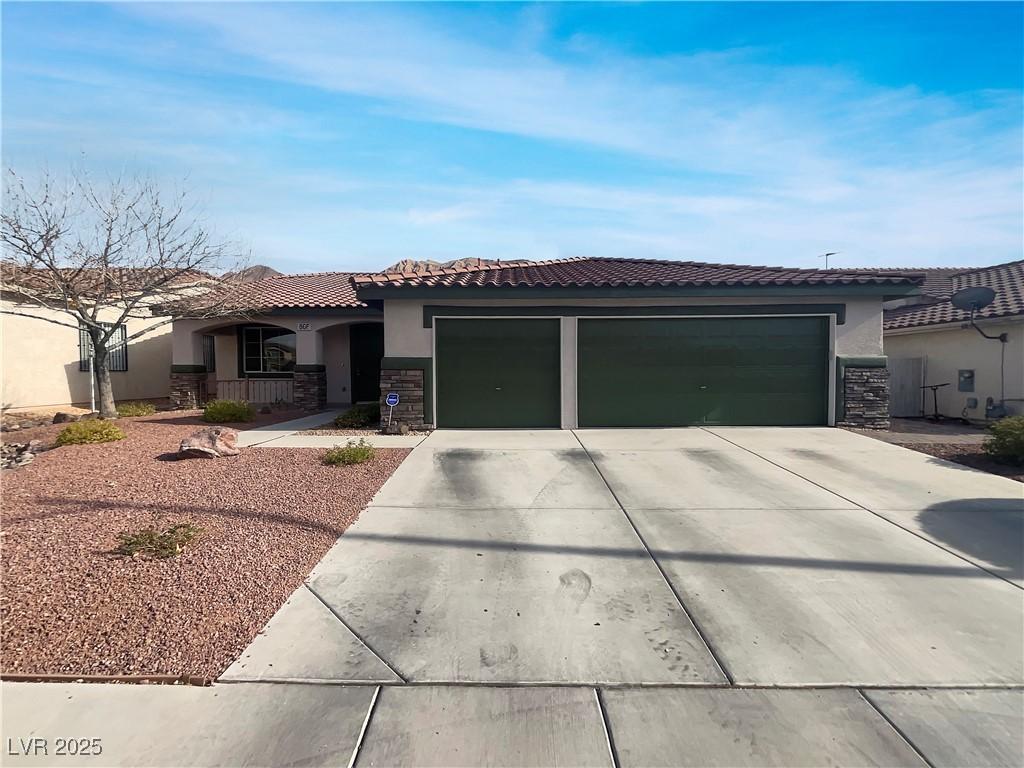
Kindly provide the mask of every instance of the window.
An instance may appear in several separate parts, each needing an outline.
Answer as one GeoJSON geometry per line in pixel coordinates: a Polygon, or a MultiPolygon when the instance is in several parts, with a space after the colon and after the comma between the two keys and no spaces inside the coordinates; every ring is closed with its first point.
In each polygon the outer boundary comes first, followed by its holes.
{"type": "MultiPolygon", "coordinates": [[[[109,360],[109,371],[128,371],[126,326],[122,324],[117,326],[114,332],[108,340],[109,360]]],[[[92,342],[87,329],[83,324],[79,325],[79,350],[80,356],[79,367],[80,371],[89,371],[92,348],[92,342]]],[[[111,324],[103,323],[104,330],[111,328],[111,324]]]]}
{"type": "Polygon", "coordinates": [[[273,327],[246,327],[243,331],[243,356],[245,373],[272,373],[293,372],[296,358],[296,334],[285,329],[273,327]]]}
{"type": "Polygon", "coordinates": [[[206,372],[216,372],[216,361],[215,336],[207,334],[202,336],[203,352],[203,361],[206,372]]]}

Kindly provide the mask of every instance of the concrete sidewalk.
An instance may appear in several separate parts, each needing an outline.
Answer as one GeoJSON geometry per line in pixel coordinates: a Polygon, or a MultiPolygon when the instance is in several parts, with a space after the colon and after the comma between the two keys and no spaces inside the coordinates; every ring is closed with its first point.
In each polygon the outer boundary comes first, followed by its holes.
{"type": "Polygon", "coordinates": [[[328,448],[344,444],[349,440],[363,439],[379,448],[414,448],[427,437],[422,435],[308,435],[295,433],[317,428],[331,421],[349,409],[343,408],[325,411],[297,419],[241,431],[239,432],[238,447],[283,448],[328,448]]]}
{"type": "Polygon", "coordinates": [[[5,766],[453,766],[620,766],[624,768],[663,766],[1019,766],[1024,749],[1020,724],[1024,712],[1024,694],[1018,690],[946,690],[934,691],[830,689],[512,687],[329,685],[238,683],[210,687],[4,683],[0,688],[3,706],[2,739],[5,766]],[[59,740],[74,736],[77,755],[58,755],[59,740]]]}

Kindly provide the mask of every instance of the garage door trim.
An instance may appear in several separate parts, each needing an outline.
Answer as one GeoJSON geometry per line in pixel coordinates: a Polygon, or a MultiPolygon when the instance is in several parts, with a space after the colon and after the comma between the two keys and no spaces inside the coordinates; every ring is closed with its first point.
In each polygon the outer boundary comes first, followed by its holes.
{"type": "MultiPolygon", "coordinates": [[[[431,330],[431,373],[434,384],[431,395],[433,416],[433,423],[436,428],[440,421],[438,409],[438,392],[440,388],[437,369],[438,356],[437,337],[439,321],[460,320],[555,320],[560,322],[564,318],[557,315],[511,315],[434,315],[431,330]]],[[[559,328],[559,386],[560,390],[559,405],[560,413],[563,409],[564,403],[564,373],[562,364],[565,358],[565,339],[563,330],[560,323],[559,328]]],[[[559,428],[563,428],[564,424],[560,423],[559,428]]],[[[572,362],[575,366],[575,354],[572,362]]]]}
{"type": "MultiPolygon", "coordinates": [[[[700,315],[661,315],[654,317],[650,315],[618,315],[614,317],[600,316],[577,316],[573,318],[577,324],[581,321],[601,322],[611,320],[665,320],[674,319],[687,320],[718,319],[797,318],[806,318],[819,317],[828,319],[827,343],[828,357],[826,369],[827,375],[826,422],[827,426],[835,426],[836,384],[836,329],[837,319],[835,313],[788,313],[743,314],[729,315],[716,314],[700,315]]],[[[574,428],[579,428],[579,379],[578,371],[575,378],[574,407],[574,428]]],[[[578,369],[578,349],[574,349],[573,360],[578,369]]],[[[578,340],[578,332],[573,336],[578,340]]]]}

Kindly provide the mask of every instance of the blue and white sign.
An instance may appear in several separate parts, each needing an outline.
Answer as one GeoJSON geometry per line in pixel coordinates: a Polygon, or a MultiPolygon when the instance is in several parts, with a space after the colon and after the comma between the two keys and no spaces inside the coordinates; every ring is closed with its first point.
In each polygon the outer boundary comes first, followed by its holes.
{"type": "Polygon", "coordinates": [[[393,407],[399,404],[400,400],[398,393],[393,392],[389,392],[386,397],[385,404],[390,407],[393,407]]]}

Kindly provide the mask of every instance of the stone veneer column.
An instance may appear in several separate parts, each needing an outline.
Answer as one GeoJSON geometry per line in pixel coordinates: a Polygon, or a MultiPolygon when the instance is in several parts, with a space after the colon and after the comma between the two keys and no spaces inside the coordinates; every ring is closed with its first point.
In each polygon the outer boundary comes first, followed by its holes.
{"type": "Polygon", "coordinates": [[[871,429],[888,429],[890,425],[889,408],[889,370],[882,366],[863,367],[849,365],[840,369],[843,373],[842,385],[844,402],[838,425],[871,429]]]}
{"type": "Polygon", "coordinates": [[[173,408],[180,409],[195,409],[205,404],[206,396],[207,373],[203,365],[172,365],[170,376],[170,401],[173,408]]]}
{"type": "Polygon", "coordinates": [[[389,392],[397,392],[400,398],[400,404],[393,409],[392,423],[404,423],[412,429],[424,429],[424,371],[420,369],[382,369],[380,383],[381,393],[380,397],[381,419],[381,427],[387,426],[390,409],[384,401],[389,392]]]}
{"type": "Polygon", "coordinates": [[[327,393],[326,370],[324,365],[296,365],[293,374],[293,401],[296,406],[305,410],[325,410],[327,401],[327,393]]]}

